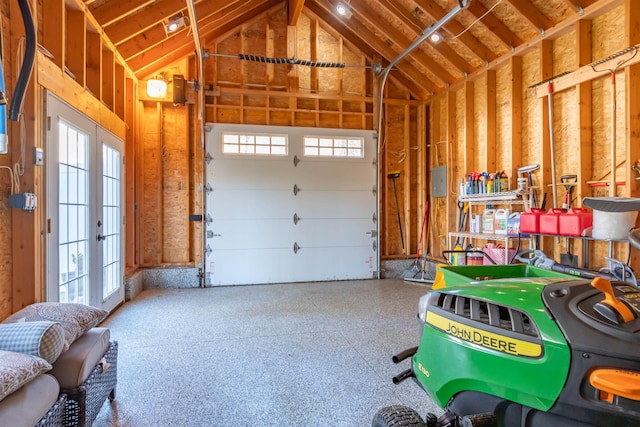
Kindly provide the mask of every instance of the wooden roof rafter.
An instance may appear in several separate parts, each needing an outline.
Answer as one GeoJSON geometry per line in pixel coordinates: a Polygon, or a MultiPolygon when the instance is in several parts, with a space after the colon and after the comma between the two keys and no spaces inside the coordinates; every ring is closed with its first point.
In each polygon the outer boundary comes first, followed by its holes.
{"type": "MultiPolygon", "coordinates": [[[[444,38],[455,38],[461,43],[473,54],[483,62],[490,62],[498,56],[493,52],[471,33],[465,30],[467,29],[455,19],[453,19],[441,29],[448,35],[444,38]]],[[[427,0],[415,0],[419,8],[435,22],[443,18],[447,12],[433,1],[427,0]]]]}
{"type": "Polygon", "coordinates": [[[288,26],[296,26],[301,13],[305,4],[305,0],[288,0],[288,26]]]}
{"type": "Polygon", "coordinates": [[[513,48],[525,42],[522,39],[514,33],[501,21],[482,4],[478,1],[472,1],[466,11],[471,14],[476,18],[483,18],[478,22],[481,24],[491,32],[509,49],[513,48]]]}
{"type": "Polygon", "coordinates": [[[154,0],[130,0],[126,1],[116,0],[111,0],[92,7],[93,2],[84,2],[89,5],[89,9],[97,21],[101,23],[103,27],[107,26],[132,14],[148,6],[154,2],[154,0]]]}
{"type": "MultiPolygon", "coordinates": [[[[308,2],[306,5],[307,10],[332,27],[344,38],[367,56],[372,63],[377,55],[381,55],[388,63],[398,55],[391,48],[379,39],[365,27],[353,22],[346,23],[317,2],[308,2]]],[[[391,76],[410,91],[417,99],[424,100],[429,99],[435,90],[435,83],[430,80],[408,61],[403,64],[402,70],[392,70],[391,76]]]]}
{"type": "MultiPolygon", "coordinates": [[[[350,23],[355,20],[359,21],[362,18],[375,27],[389,39],[399,50],[396,55],[400,53],[414,41],[408,38],[364,3],[357,0],[352,0],[350,4],[355,13],[350,19],[350,23]]],[[[451,85],[456,79],[453,75],[419,49],[416,49],[408,56],[416,61],[416,62],[429,69],[441,82],[441,86],[451,85]]],[[[457,71],[462,74],[461,70],[457,71]]]]}
{"type": "MultiPolygon", "coordinates": [[[[387,10],[408,27],[415,27],[417,34],[421,33],[424,29],[422,26],[420,21],[412,14],[397,0],[383,0],[378,2],[387,10]]],[[[434,45],[426,44],[434,49],[447,61],[456,68],[457,68],[460,73],[466,74],[472,72],[472,66],[445,42],[443,43],[438,43],[434,45]]]]}
{"type": "MultiPolygon", "coordinates": [[[[178,35],[164,42],[153,47],[129,60],[129,64],[139,78],[151,75],[166,66],[186,56],[194,55],[195,45],[191,34],[187,30],[178,35]]],[[[243,2],[243,6],[237,9],[231,14],[227,13],[209,16],[199,22],[199,30],[201,38],[205,40],[205,44],[210,40],[217,38],[238,28],[242,25],[274,7],[282,4],[282,0],[268,0],[264,1],[243,2]]]]}
{"type": "Polygon", "coordinates": [[[548,18],[532,3],[528,1],[516,0],[504,0],[511,7],[527,22],[534,28],[541,33],[554,26],[554,22],[548,18]]]}
{"type": "MultiPolygon", "coordinates": [[[[200,7],[195,10],[199,18],[199,28],[205,27],[214,22],[221,26],[227,19],[234,19],[238,14],[245,13],[250,13],[252,9],[258,6],[261,0],[252,0],[241,2],[237,1],[232,4],[227,3],[221,7],[217,3],[211,2],[199,5],[200,7]]],[[[124,57],[130,59],[150,49],[159,44],[167,41],[174,37],[180,37],[182,33],[189,30],[188,28],[180,30],[168,36],[164,28],[164,24],[158,24],[149,28],[142,33],[121,43],[118,47],[124,57]]]]}

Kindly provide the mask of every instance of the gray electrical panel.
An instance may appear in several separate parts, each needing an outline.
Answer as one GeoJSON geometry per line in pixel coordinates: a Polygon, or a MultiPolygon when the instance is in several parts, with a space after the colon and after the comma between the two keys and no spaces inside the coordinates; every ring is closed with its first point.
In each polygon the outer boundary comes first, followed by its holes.
{"type": "Polygon", "coordinates": [[[432,168],[431,173],[431,191],[433,197],[447,197],[447,166],[440,166],[432,168]]]}

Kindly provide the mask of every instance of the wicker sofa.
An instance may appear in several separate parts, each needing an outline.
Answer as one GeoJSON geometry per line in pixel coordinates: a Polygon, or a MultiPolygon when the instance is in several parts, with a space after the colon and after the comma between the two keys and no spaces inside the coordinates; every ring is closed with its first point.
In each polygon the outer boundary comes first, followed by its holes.
{"type": "Polygon", "coordinates": [[[117,342],[111,340],[109,329],[96,326],[107,316],[105,311],[78,304],[50,303],[38,303],[24,308],[0,323],[0,426],[91,426],[104,402],[115,398],[115,388],[117,381],[117,342]],[[25,363],[22,376],[14,373],[18,360],[25,363]]]}

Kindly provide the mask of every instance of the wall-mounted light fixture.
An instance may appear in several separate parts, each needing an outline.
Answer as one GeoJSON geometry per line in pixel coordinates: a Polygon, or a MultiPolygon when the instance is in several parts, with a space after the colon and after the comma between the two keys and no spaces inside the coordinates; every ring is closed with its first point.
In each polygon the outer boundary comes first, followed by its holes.
{"type": "Polygon", "coordinates": [[[175,32],[186,27],[188,22],[187,18],[180,13],[180,14],[174,16],[165,21],[165,30],[168,35],[175,32]]]}
{"type": "Polygon", "coordinates": [[[336,5],[336,9],[335,9],[338,14],[346,19],[352,18],[351,17],[353,13],[353,12],[349,4],[341,1],[336,5]]]}
{"type": "Polygon", "coordinates": [[[154,98],[159,98],[157,99],[165,98],[167,94],[167,83],[163,80],[155,78],[147,80],[147,93],[149,97],[154,98]]]}

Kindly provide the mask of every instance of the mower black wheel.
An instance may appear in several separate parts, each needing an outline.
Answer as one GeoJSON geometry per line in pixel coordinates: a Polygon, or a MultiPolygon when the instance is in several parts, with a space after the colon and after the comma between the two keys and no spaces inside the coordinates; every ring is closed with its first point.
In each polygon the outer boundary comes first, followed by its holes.
{"type": "Polygon", "coordinates": [[[485,413],[481,414],[468,415],[461,418],[461,427],[497,427],[497,417],[492,413],[485,413]]]}
{"type": "Polygon", "coordinates": [[[420,415],[414,410],[408,407],[399,405],[395,405],[382,408],[374,415],[372,422],[372,427],[425,427],[426,425],[420,415]]]}

